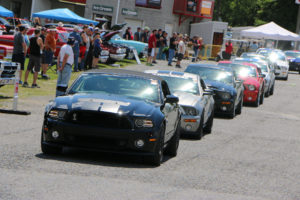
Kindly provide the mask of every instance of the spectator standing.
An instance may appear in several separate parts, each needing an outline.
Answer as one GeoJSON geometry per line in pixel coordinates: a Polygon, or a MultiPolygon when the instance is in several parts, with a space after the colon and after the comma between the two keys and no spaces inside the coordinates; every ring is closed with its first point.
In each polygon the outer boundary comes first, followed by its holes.
{"type": "Polygon", "coordinates": [[[136,32],[134,34],[134,40],[136,41],[140,41],[141,39],[141,29],[142,28],[138,27],[136,32]]]}
{"type": "Polygon", "coordinates": [[[53,57],[56,50],[56,38],[55,40],[56,34],[56,29],[50,29],[50,31],[47,35],[45,39],[44,49],[43,53],[42,66],[42,78],[44,79],[48,79],[50,78],[46,75],[48,67],[48,66],[52,64],[53,60],[53,57]]]}
{"type": "Polygon", "coordinates": [[[192,61],[193,62],[197,61],[199,53],[200,47],[200,43],[199,38],[198,36],[194,36],[192,40],[191,41],[193,48],[194,53],[192,61]]]}
{"type": "Polygon", "coordinates": [[[159,29],[157,33],[155,35],[157,43],[156,41],[156,43],[155,54],[153,58],[153,63],[156,64],[157,64],[156,60],[160,47],[160,42],[162,34],[162,29],[159,29]]]}
{"type": "Polygon", "coordinates": [[[67,90],[69,81],[71,76],[72,70],[72,66],[74,61],[74,57],[73,50],[72,48],[75,42],[75,39],[71,37],[69,37],[67,43],[68,44],[63,45],[61,49],[57,59],[58,73],[57,85],[56,90],[56,96],[60,96],[64,94],[65,94],[66,90],[67,90]]]}
{"type": "Polygon", "coordinates": [[[153,66],[152,61],[152,60],[155,55],[155,50],[157,43],[156,37],[157,31],[155,28],[152,32],[152,33],[149,38],[148,45],[148,51],[147,66],[153,66]]]}
{"type": "Polygon", "coordinates": [[[180,66],[182,59],[184,58],[185,50],[186,52],[186,47],[183,39],[183,35],[180,34],[179,36],[178,51],[178,57],[176,65],[177,68],[181,68],[181,64],[180,66]]]}
{"type": "Polygon", "coordinates": [[[88,26],[86,25],[84,25],[83,28],[83,32],[81,34],[83,44],[82,44],[83,46],[80,51],[81,51],[81,61],[79,69],[79,71],[84,70],[84,69],[86,65],[85,63],[87,58],[88,53],[90,45],[90,37],[88,36],[88,32],[90,31],[88,26]]]}
{"type": "Polygon", "coordinates": [[[132,40],[132,36],[131,27],[128,27],[126,30],[124,37],[124,39],[128,40],[132,40]]]}
{"type": "Polygon", "coordinates": [[[39,88],[39,87],[36,82],[37,80],[39,70],[40,72],[41,64],[41,58],[43,46],[43,42],[41,37],[40,36],[40,29],[35,29],[35,33],[34,37],[30,38],[30,45],[29,47],[30,51],[29,62],[27,66],[27,69],[25,73],[25,78],[24,82],[23,87],[27,87],[29,86],[27,81],[28,79],[29,73],[34,67],[34,72],[33,79],[32,88],[39,88]]]}
{"type": "Polygon", "coordinates": [[[44,27],[42,27],[41,30],[40,38],[43,40],[43,45],[45,43],[46,33],[47,29],[44,27]]]}
{"type": "Polygon", "coordinates": [[[141,42],[148,43],[149,36],[149,32],[150,28],[149,27],[145,27],[143,32],[141,36],[141,42]]]}
{"type": "Polygon", "coordinates": [[[176,39],[177,41],[177,34],[175,31],[170,39],[169,50],[168,66],[172,66],[172,61],[175,55],[175,52],[177,43],[176,39]]]}
{"type": "Polygon", "coordinates": [[[225,44],[225,46],[226,50],[225,48],[226,57],[223,59],[227,60],[230,60],[231,59],[231,55],[233,50],[233,46],[231,42],[231,40],[229,40],[228,43],[225,44]]]}
{"type": "Polygon", "coordinates": [[[25,42],[25,39],[24,35],[26,34],[26,30],[24,26],[20,26],[19,28],[19,32],[14,36],[14,45],[12,58],[12,62],[15,62],[20,63],[21,67],[20,74],[20,79],[19,83],[21,84],[23,83],[21,80],[22,76],[22,72],[24,69],[25,58],[27,51],[27,46],[25,42]]]}
{"type": "Polygon", "coordinates": [[[99,57],[101,53],[101,44],[102,42],[100,38],[100,33],[96,33],[94,37],[94,44],[93,55],[93,59],[92,68],[96,68],[98,64],[99,60],[99,57]]]}
{"type": "Polygon", "coordinates": [[[62,31],[66,31],[66,30],[63,26],[65,25],[61,22],[59,22],[58,25],[59,26],[55,29],[62,31]]]}
{"type": "Polygon", "coordinates": [[[34,18],[33,26],[36,28],[41,26],[40,19],[37,17],[34,18]]]}
{"type": "Polygon", "coordinates": [[[94,46],[92,45],[94,45],[93,40],[93,29],[91,26],[88,30],[87,34],[89,39],[89,43],[90,43],[87,56],[86,59],[85,65],[84,66],[84,70],[90,69],[92,68],[93,56],[93,50],[94,46]]]}
{"type": "Polygon", "coordinates": [[[256,52],[257,48],[258,50],[258,46],[256,42],[257,41],[253,41],[252,45],[250,45],[249,51],[252,52],[256,52]]]}
{"type": "Polygon", "coordinates": [[[74,27],[73,31],[70,35],[70,37],[73,37],[75,41],[74,44],[73,48],[74,58],[74,72],[78,72],[78,67],[79,51],[79,45],[81,42],[81,38],[79,34],[79,30],[77,26],[75,27],[74,27]]]}
{"type": "Polygon", "coordinates": [[[159,51],[157,57],[158,60],[163,60],[167,59],[164,57],[166,57],[164,52],[166,47],[167,47],[167,34],[168,36],[167,32],[163,31],[159,40],[160,45],[159,46],[159,51]]]}

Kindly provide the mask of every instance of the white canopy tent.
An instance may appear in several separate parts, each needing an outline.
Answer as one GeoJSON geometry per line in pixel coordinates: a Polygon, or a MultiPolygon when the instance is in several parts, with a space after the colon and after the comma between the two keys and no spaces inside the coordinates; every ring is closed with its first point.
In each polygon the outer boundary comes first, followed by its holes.
{"type": "Polygon", "coordinates": [[[256,27],[254,28],[241,31],[241,36],[250,38],[263,39],[279,40],[292,41],[300,41],[300,37],[299,35],[289,31],[285,29],[273,22],[270,22],[270,23],[256,27]]]}

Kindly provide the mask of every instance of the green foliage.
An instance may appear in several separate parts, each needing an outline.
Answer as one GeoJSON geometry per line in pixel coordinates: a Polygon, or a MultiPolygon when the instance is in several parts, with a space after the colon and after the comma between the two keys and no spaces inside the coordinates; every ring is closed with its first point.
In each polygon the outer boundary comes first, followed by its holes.
{"type": "Polygon", "coordinates": [[[298,7],[293,0],[230,0],[216,0],[216,6],[214,12],[214,20],[218,20],[219,17],[224,21],[229,22],[229,25],[234,27],[237,26],[255,26],[264,24],[273,21],[283,27],[295,33],[296,26],[298,7]]]}

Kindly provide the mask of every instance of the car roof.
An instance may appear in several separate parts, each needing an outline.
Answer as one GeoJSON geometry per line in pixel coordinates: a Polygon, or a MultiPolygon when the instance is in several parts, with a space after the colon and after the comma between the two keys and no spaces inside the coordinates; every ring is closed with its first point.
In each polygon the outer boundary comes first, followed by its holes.
{"type": "Polygon", "coordinates": [[[159,76],[166,76],[175,77],[188,78],[192,78],[194,80],[198,80],[199,75],[194,74],[186,72],[182,72],[166,70],[146,70],[145,73],[149,73],[159,76]]]}
{"type": "Polygon", "coordinates": [[[214,64],[191,64],[186,68],[191,67],[197,68],[197,67],[201,68],[205,68],[214,69],[226,71],[232,71],[232,69],[227,67],[222,66],[214,64]]]}
{"type": "Polygon", "coordinates": [[[99,70],[92,72],[86,72],[82,74],[104,74],[119,75],[126,76],[141,77],[145,79],[149,79],[163,81],[163,79],[161,77],[153,75],[154,74],[149,74],[141,72],[134,71],[130,70],[118,69],[101,69],[103,70],[99,70]]]}

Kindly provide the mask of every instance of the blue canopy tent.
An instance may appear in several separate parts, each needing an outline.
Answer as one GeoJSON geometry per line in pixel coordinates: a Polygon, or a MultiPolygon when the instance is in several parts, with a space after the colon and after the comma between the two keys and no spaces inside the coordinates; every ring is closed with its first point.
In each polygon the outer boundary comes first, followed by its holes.
{"type": "Polygon", "coordinates": [[[7,17],[14,17],[14,16],[13,12],[1,6],[0,7],[0,16],[7,17]]]}
{"type": "Polygon", "coordinates": [[[78,24],[91,24],[97,25],[99,22],[84,18],[79,16],[73,12],[66,8],[62,8],[58,9],[55,9],[43,11],[36,13],[35,13],[31,16],[35,17],[44,18],[61,21],[77,23],[78,24]]]}

